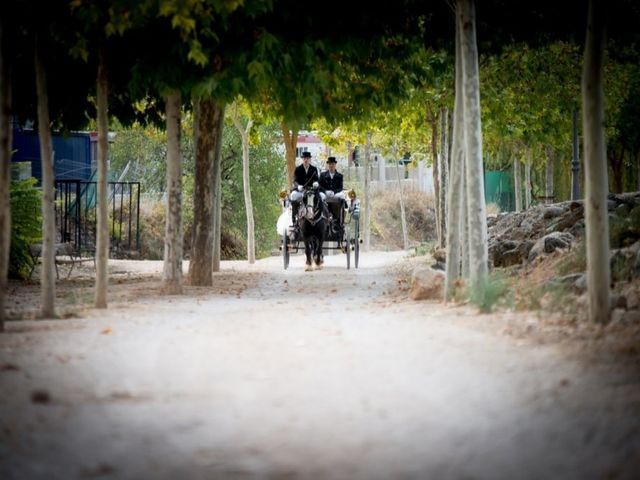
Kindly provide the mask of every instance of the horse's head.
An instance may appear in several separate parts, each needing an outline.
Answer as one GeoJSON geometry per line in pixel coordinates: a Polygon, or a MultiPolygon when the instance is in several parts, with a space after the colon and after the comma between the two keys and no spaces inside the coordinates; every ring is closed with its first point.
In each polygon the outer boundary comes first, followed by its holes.
{"type": "Polygon", "coordinates": [[[307,220],[311,221],[318,217],[321,213],[321,198],[318,189],[309,189],[305,190],[301,204],[301,210],[304,216],[307,220]]]}

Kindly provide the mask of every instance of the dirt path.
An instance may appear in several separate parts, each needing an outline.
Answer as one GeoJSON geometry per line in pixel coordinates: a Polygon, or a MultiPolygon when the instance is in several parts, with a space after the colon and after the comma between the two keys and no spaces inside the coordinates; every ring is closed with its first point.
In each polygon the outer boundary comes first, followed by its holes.
{"type": "MultiPolygon", "coordinates": [[[[343,256],[330,256],[324,270],[304,274],[301,257],[293,257],[289,271],[282,271],[279,258],[266,259],[251,268],[237,262],[224,262],[214,288],[189,289],[185,297],[144,296],[145,283],[132,284],[129,295],[105,311],[88,310],[83,317],[52,321],[13,321],[0,340],[0,479],[70,479],[74,478],[161,479],[310,478],[315,479],[452,479],[633,478],[640,469],[640,378],[618,368],[579,360],[556,346],[524,341],[496,332],[500,318],[476,315],[471,309],[447,307],[436,303],[402,301],[397,280],[385,272],[401,255],[397,253],[363,255],[360,269],[346,271],[343,256]]],[[[152,273],[159,265],[146,261],[141,267],[152,273]]]]}

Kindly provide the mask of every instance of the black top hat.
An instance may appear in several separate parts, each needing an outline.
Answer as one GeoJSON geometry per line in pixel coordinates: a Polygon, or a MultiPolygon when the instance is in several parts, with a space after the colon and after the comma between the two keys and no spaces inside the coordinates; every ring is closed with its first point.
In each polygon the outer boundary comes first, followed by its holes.
{"type": "Polygon", "coordinates": [[[308,157],[311,158],[311,152],[307,151],[304,151],[302,154],[302,158],[308,157]]]}
{"type": "Polygon", "coordinates": [[[332,156],[331,156],[327,158],[327,163],[335,163],[333,164],[337,163],[336,158],[332,156]]]}

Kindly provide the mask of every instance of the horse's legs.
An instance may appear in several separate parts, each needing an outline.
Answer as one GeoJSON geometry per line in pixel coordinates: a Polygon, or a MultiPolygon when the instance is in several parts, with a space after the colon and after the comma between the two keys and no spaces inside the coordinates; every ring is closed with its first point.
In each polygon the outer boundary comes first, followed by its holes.
{"type": "Polygon", "coordinates": [[[309,271],[312,270],[312,242],[308,240],[305,239],[304,244],[305,244],[305,248],[306,262],[305,271],[309,271]]]}
{"type": "Polygon", "coordinates": [[[322,242],[318,239],[314,244],[315,251],[314,252],[314,258],[317,269],[321,269],[323,265],[323,259],[322,242]]]}

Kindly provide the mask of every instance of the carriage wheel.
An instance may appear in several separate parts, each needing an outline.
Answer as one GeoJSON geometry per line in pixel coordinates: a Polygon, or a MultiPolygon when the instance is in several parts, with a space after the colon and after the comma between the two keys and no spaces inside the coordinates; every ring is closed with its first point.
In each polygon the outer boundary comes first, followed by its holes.
{"type": "Polygon", "coordinates": [[[358,268],[359,262],[360,239],[359,236],[360,236],[359,227],[359,219],[356,219],[355,224],[355,229],[353,241],[354,243],[354,262],[355,268],[358,268]]]}
{"type": "Polygon", "coordinates": [[[345,226],[344,229],[344,243],[343,243],[346,256],[347,269],[350,269],[350,256],[351,250],[350,243],[349,228],[345,226]]]}
{"type": "Polygon", "coordinates": [[[283,263],[285,271],[288,268],[290,255],[289,249],[290,247],[290,241],[288,236],[286,232],[285,232],[282,237],[282,243],[283,263]]]}

